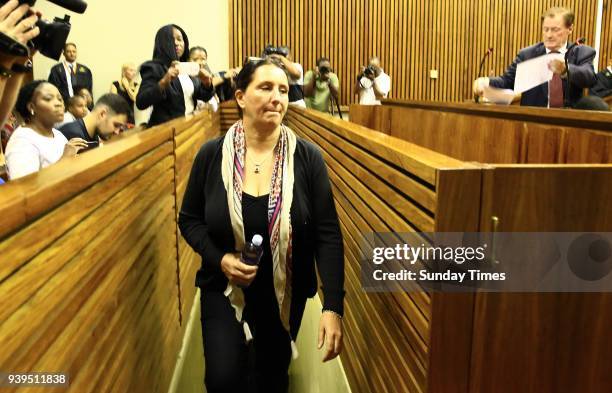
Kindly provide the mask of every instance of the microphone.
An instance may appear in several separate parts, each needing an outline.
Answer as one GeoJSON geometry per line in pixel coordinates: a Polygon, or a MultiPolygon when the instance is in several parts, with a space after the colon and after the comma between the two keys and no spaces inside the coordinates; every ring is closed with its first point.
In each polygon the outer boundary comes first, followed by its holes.
{"type": "MultiPolygon", "coordinates": [[[[482,73],[482,70],[486,59],[493,51],[493,47],[489,47],[485,53],[482,58],[479,66],[479,70],[477,76],[478,79],[482,73]]],[[[481,98],[477,95],[476,94],[474,98],[476,103],[479,103],[479,98],[481,98]]]]}
{"type": "Polygon", "coordinates": [[[564,101],[564,106],[568,108],[571,101],[570,98],[571,89],[570,91],[570,85],[571,79],[568,61],[568,57],[571,51],[577,46],[583,45],[586,41],[586,38],[580,37],[573,43],[568,47],[566,52],[564,56],[564,61],[566,69],[567,80],[565,88],[564,101]]]}
{"type": "Polygon", "coordinates": [[[48,1],[64,8],[70,11],[77,13],[82,14],[86,11],[87,7],[87,2],[80,0],[48,0],[48,1]]]}

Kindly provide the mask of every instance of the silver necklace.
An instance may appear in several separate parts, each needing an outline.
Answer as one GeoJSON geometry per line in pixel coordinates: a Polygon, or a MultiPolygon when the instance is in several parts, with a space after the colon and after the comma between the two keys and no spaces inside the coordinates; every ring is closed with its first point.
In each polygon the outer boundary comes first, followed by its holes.
{"type": "MultiPolygon", "coordinates": [[[[268,154],[262,161],[258,163],[253,160],[249,155],[248,158],[254,166],[254,172],[255,174],[259,174],[261,171],[261,166],[270,158],[270,154],[268,154]]],[[[273,149],[272,152],[274,151],[273,149]]]]}

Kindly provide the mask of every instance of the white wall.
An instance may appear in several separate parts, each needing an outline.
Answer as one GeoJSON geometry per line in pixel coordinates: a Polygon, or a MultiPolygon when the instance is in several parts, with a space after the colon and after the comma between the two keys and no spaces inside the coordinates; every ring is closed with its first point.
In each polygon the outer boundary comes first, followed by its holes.
{"type": "MultiPolygon", "coordinates": [[[[78,55],[77,61],[87,65],[93,72],[94,97],[98,97],[107,92],[111,83],[119,78],[122,64],[126,62],[133,62],[138,66],[152,56],[155,33],[161,26],[171,23],[179,25],[187,32],[191,46],[198,45],[207,48],[211,69],[216,70],[227,69],[229,62],[229,9],[227,0],[88,0],[88,10],[82,15],[72,13],[45,0],[39,0],[36,4],[36,8],[43,13],[43,18],[51,20],[56,16],[70,15],[72,26],[68,41],[77,43],[78,55]]],[[[34,59],[34,79],[47,79],[50,68],[57,62],[38,54],[34,59]]]]}

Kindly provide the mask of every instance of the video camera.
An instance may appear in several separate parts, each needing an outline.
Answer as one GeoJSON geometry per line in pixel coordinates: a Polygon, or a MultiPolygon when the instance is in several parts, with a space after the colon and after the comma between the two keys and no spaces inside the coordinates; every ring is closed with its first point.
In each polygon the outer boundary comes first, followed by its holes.
{"type": "MultiPolygon", "coordinates": [[[[40,19],[35,23],[40,31],[39,35],[27,43],[27,46],[0,32],[0,51],[15,56],[24,57],[29,56],[30,49],[35,49],[45,56],[57,60],[59,60],[71,28],[70,20],[70,16],[66,15],[62,18],[56,17],[51,21],[40,19]]],[[[87,3],[81,0],[47,0],[53,3],[75,13],[84,13],[87,7],[87,3]]],[[[19,0],[19,5],[27,4],[33,7],[37,0],[19,0]]],[[[0,7],[8,1],[4,0],[0,0],[0,7]]]]}
{"type": "Polygon", "coordinates": [[[279,55],[285,57],[287,57],[289,53],[289,49],[287,47],[283,46],[276,47],[272,45],[267,45],[264,50],[262,56],[264,57],[269,56],[274,54],[279,55]]]}

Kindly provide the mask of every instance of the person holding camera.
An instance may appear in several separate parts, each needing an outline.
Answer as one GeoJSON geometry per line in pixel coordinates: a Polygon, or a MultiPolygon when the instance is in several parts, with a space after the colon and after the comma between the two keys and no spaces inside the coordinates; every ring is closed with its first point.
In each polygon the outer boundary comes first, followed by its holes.
{"type": "Polygon", "coordinates": [[[378,57],[372,57],[369,61],[369,65],[366,67],[362,67],[362,71],[357,77],[356,87],[359,97],[359,104],[364,105],[381,105],[380,99],[387,97],[391,87],[391,78],[383,70],[380,66],[380,61],[378,57]]]}
{"type": "MultiPolygon", "coordinates": [[[[0,8],[0,125],[4,125],[14,106],[25,75],[32,70],[32,64],[27,55],[17,55],[13,50],[16,44],[25,48],[28,42],[40,35],[40,29],[36,26],[41,14],[36,12],[27,4],[21,4],[16,0],[11,0],[4,3],[0,8]]],[[[30,56],[34,54],[30,51],[30,56]]]]}
{"type": "Polygon", "coordinates": [[[304,78],[304,93],[307,107],[313,109],[323,112],[329,112],[332,104],[331,99],[338,100],[339,90],[339,80],[336,74],[332,72],[331,64],[328,58],[322,57],[317,60],[315,69],[307,72],[304,78]]]}
{"type": "Polygon", "coordinates": [[[304,100],[303,83],[304,83],[303,74],[303,68],[301,64],[293,61],[290,48],[286,46],[275,47],[268,45],[264,50],[264,57],[271,57],[279,61],[285,69],[289,77],[289,104],[306,108],[306,104],[304,100]]]}
{"type": "Polygon", "coordinates": [[[76,86],[87,88],[91,93],[93,90],[93,82],[91,70],[85,65],[76,62],[77,56],[77,48],[75,43],[65,43],[63,52],[64,61],[53,66],[48,77],[48,81],[57,87],[65,101],[76,94],[76,86]]]}
{"type": "Polygon", "coordinates": [[[178,117],[191,114],[195,109],[197,100],[208,101],[214,96],[214,90],[212,84],[212,75],[204,69],[200,69],[197,76],[191,76],[185,73],[180,73],[179,62],[189,62],[189,42],[185,31],[177,25],[169,24],[159,29],[156,33],[153,60],[141,64],[140,71],[142,79],[141,86],[136,99],[136,107],[142,111],[152,105],[153,108],[148,125],[154,126],[178,117]]]}

